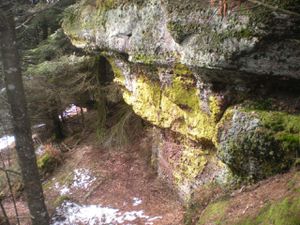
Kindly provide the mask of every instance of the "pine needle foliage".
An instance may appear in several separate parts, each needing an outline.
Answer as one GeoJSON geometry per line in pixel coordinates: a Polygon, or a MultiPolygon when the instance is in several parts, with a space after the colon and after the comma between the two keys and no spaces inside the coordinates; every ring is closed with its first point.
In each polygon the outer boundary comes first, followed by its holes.
{"type": "Polygon", "coordinates": [[[123,102],[119,102],[110,113],[111,114],[108,120],[106,131],[104,136],[102,137],[101,141],[105,147],[110,148],[121,148],[125,147],[133,141],[141,133],[143,128],[142,121],[137,115],[135,115],[131,107],[123,102]]]}

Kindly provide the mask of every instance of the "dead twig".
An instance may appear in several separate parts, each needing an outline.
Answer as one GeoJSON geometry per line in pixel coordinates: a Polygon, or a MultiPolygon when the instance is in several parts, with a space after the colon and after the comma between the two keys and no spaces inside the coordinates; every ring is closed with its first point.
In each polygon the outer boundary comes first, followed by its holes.
{"type": "Polygon", "coordinates": [[[60,2],[58,1],[54,3],[49,6],[46,7],[37,11],[31,13],[27,15],[28,17],[23,23],[17,26],[16,27],[15,29],[17,30],[23,27],[27,28],[26,24],[32,20],[36,15],[37,14],[39,14],[52,8],[58,9],[54,6],[56,5],[60,2]]]}
{"type": "Polygon", "coordinates": [[[0,167],[0,170],[4,172],[12,173],[16,175],[21,176],[21,173],[18,172],[13,170],[2,168],[4,167],[0,167]]]}
{"type": "Polygon", "coordinates": [[[279,11],[285,14],[291,15],[295,16],[300,17],[300,14],[296,12],[281,8],[277,6],[271,5],[261,1],[257,0],[248,0],[248,1],[253,3],[256,4],[260,5],[275,11],[279,11]]]}

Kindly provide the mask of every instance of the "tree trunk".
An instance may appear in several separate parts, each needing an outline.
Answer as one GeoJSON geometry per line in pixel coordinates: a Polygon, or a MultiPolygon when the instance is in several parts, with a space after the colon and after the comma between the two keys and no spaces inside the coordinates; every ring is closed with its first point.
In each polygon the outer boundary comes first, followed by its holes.
{"type": "Polygon", "coordinates": [[[55,135],[55,139],[58,140],[62,140],[64,138],[63,129],[62,122],[61,122],[57,113],[53,112],[52,115],[53,129],[53,131],[55,135]]]}
{"type": "Polygon", "coordinates": [[[14,133],[16,141],[16,147],[19,163],[21,169],[29,210],[31,215],[32,225],[49,225],[49,216],[45,205],[42,187],[38,171],[32,139],[30,122],[27,111],[23,84],[19,58],[16,41],[14,18],[12,11],[11,0],[0,0],[0,37],[1,51],[3,62],[3,68],[4,72],[6,89],[9,103],[10,103],[13,120],[14,133]]]}
{"type": "Polygon", "coordinates": [[[44,19],[41,23],[42,36],[42,40],[46,40],[48,37],[48,23],[46,19],[44,19]]]}
{"type": "MultiPolygon", "coordinates": [[[[58,104],[57,100],[53,99],[49,101],[49,112],[48,114],[51,120],[52,120],[52,124],[53,128],[52,133],[54,133],[56,141],[57,140],[61,140],[64,138],[63,127],[62,121],[60,120],[59,116],[60,114],[58,108],[58,104]]],[[[63,121],[63,117],[62,115],[62,119],[63,121]]],[[[63,114],[62,112],[61,114],[63,114]]]]}

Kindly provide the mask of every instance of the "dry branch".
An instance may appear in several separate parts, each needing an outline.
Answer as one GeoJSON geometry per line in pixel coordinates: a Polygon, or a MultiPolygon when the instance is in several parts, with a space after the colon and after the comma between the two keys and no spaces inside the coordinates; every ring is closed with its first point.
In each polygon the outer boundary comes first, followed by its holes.
{"type": "Polygon", "coordinates": [[[299,13],[285,9],[281,8],[277,6],[271,5],[267,3],[257,0],[247,0],[250,2],[255,4],[260,5],[275,11],[279,11],[285,14],[291,15],[295,16],[300,17],[300,13],[299,13]]]}

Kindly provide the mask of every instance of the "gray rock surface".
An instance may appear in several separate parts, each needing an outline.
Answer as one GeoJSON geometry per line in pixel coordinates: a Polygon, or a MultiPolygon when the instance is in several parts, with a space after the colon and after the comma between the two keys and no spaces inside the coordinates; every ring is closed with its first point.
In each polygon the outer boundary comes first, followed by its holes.
{"type": "Polygon", "coordinates": [[[250,73],[264,75],[274,75],[300,79],[300,41],[299,34],[300,28],[299,24],[300,18],[280,14],[261,7],[253,7],[252,5],[232,6],[225,16],[219,15],[216,7],[211,7],[207,1],[149,0],[141,2],[120,0],[115,3],[103,3],[97,6],[93,1],[78,4],[72,7],[69,11],[76,11],[75,18],[66,18],[64,22],[64,30],[70,36],[73,43],[79,47],[89,47],[129,54],[129,61],[137,63],[156,64],[182,63],[189,66],[201,68],[228,69],[243,73],[250,73]]]}

